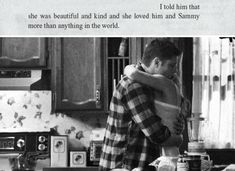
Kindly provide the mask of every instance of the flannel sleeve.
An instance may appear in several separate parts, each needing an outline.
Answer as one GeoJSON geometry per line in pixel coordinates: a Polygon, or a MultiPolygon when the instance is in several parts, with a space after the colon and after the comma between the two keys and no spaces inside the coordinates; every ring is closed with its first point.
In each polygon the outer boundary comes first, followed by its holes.
{"type": "Polygon", "coordinates": [[[170,137],[170,132],[168,128],[161,123],[161,119],[154,111],[153,101],[146,95],[150,93],[148,89],[142,86],[141,84],[135,82],[131,84],[127,87],[126,93],[127,107],[132,115],[132,118],[136,124],[138,124],[145,136],[150,139],[153,143],[160,144],[170,137]]]}

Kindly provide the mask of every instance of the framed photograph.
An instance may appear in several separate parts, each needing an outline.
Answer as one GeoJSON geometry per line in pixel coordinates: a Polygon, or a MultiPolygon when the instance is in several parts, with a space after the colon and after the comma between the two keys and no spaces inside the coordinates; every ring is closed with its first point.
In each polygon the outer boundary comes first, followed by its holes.
{"type": "Polygon", "coordinates": [[[86,167],[87,162],[86,160],[87,156],[86,158],[86,152],[84,151],[71,151],[70,154],[70,167],[86,167]]]}

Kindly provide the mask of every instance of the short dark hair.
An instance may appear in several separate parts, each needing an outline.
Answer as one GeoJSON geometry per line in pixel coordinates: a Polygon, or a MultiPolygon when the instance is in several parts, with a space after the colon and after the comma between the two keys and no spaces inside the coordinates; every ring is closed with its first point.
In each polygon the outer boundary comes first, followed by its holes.
{"type": "Polygon", "coordinates": [[[152,60],[156,57],[157,57],[162,61],[171,59],[180,55],[181,53],[181,52],[173,43],[166,39],[154,39],[148,44],[147,45],[145,48],[142,59],[142,63],[146,65],[147,66],[149,66],[152,60]]]}

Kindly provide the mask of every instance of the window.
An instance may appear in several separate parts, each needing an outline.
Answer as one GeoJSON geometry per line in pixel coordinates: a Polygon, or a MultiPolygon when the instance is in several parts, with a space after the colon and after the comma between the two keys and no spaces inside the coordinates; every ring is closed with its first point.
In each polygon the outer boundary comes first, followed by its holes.
{"type": "Polygon", "coordinates": [[[235,60],[235,46],[233,38],[205,37],[200,38],[194,38],[194,42],[193,83],[193,88],[192,111],[196,113],[201,113],[201,116],[205,118],[205,120],[201,127],[201,131],[202,137],[205,142],[206,148],[235,148],[235,101],[234,88],[235,60]]]}

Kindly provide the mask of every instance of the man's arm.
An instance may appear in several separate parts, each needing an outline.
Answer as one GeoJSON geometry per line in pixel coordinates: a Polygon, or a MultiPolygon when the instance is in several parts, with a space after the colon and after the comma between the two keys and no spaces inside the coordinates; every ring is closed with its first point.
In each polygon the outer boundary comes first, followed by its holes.
{"type": "Polygon", "coordinates": [[[149,90],[144,88],[141,84],[137,83],[131,83],[128,87],[125,96],[126,101],[127,105],[127,108],[131,111],[132,117],[135,123],[137,123],[140,127],[145,136],[149,138],[153,143],[160,144],[167,140],[170,136],[171,135],[169,129],[161,123],[161,120],[154,111],[153,103],[146,94],[150,93],[152,92],[146,92],[149,90]]]}
{"type": "Polygon", "coordinates": [[[173,105],[177,105],[178,100],[179,102],[179,98],[178,96],[179,92],[177,93],[178,90],[177,89],[174,82],[171,80],[162,75],[157,74],[153,74],[153,75],[139,70],[133,65],[127,65],[124,70],[124,74],[128,76],[131,79],[145,85],[149,86],[158,91],[164,92],[163,93],[164,97],[165,101],[164,99],[165,102],[173,105]]]}
{"type": "Polygon", "coordinates": [[[175,89],[175,86],[173,82],[169,79],[161,75],[157,74],[152,75],[142,71],[138,70],[135,65],[127,65],[124,70],[124,74],[131,79],[139,82],[142,84],[148,85],[149,86],[155,89],[155,90],[159,90],[164,92],[168,92],[169,89],[175,89]]]}

